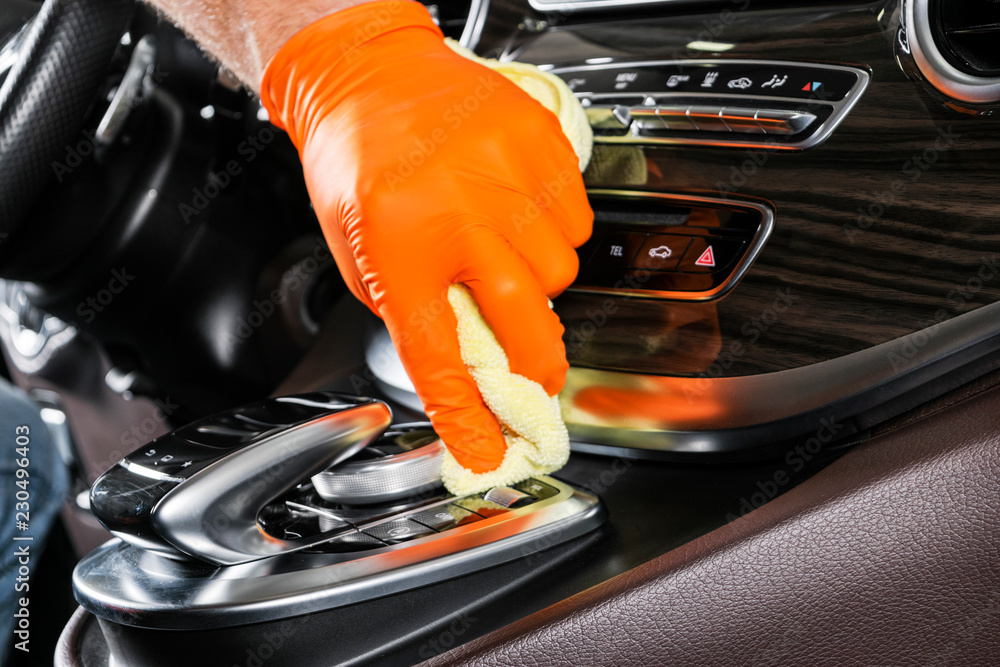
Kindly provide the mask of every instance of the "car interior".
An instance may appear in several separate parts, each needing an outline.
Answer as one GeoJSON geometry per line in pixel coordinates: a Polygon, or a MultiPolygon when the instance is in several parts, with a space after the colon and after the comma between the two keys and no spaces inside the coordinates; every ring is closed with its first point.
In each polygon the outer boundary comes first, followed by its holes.
{"type": "Polygon", "coordinates": [[[62,667],[241,665],[957,665],[1000,664],[1000,221],[997,151],[1000,147],[1000,4],[995,0],[442,0],[424,2],[445,34],[482,57],[532,64],[564,81],[583,108],[594,135],[593,157],[583,177],[595,218],[575,283],[555,300],[571,370],[558,401],[571,438],[571,460],[558,472],[459,498],[441,488],[442,447],[381,321],[349,292],[328,250],[307,193],[297,151],[250,91],[166,19],[132,0],[1,0],[0,19],[0,340],[8,379],[36,402],[72,477],[71,490],[35,571],[33,652],[13,659],[62,667]]]}

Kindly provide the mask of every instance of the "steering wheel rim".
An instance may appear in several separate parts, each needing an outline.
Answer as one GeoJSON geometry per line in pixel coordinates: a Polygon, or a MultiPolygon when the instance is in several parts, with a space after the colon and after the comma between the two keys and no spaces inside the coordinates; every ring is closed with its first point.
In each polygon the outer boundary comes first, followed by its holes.
{"type": "Polygon", "coordinates": [[[55,176],[53,164],[64,157],[69,147],[88,139],[81,133],[86,114],[93,102],[130,16],[134,0],[46,0],[24,35],[18,62],[11,68],[0,92],[0,233],[4,239],[22,226],[32,204],[55,176]]]}

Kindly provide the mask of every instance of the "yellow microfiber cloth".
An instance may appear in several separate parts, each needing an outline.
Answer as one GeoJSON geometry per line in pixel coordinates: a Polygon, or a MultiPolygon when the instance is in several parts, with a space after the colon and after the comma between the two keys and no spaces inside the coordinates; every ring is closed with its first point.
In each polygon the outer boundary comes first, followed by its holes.
{"type": "Polygon", "coordinates": [[[473,494],[498,486],[513,484],[532,476],[553,472],[565,465],[569,455],[569,436],[562,418],[557,397],[550,397],[540,384],[511,372],[506,354],[482,316],[474,299],[465,286],[452,285],[447,294],[458,321],[457,330],[462,358],[476,383],[485,402],[503,428],[507,447],[501,466],[492,471],[478,475],[461,466],[450,453],[446,453],[442,466],[442,479],[448,491],[457,496],[473,494]]]}
{"type": "MultiPolygon", "coordinates": [[[[462,358],[476,383],[485,402],[502,427],[508,445],[501,465],[492,471],[478,475],[461,466],[449,452],[445,453],[441,474],[446,490],[457,496],[478,493],[497,486],[510,485],[536,475],[552,473],[566,464],[569,454],[569,436],[562,417],[557,397],[550,397],[540,384],[511,372],[507,356],[482,316],[472,295],[463,285],[452,285],[447,294],[457,320],[457,330],[462,358]]],[[[583,108],[565,83],[557,77],[528,64],[483,59],[451,40],[446,40],[456,52],[498,72],[516,84],[557,116],[579,159],[581,171],[585,170],[592,154],[593,135],[583,108]]]]}

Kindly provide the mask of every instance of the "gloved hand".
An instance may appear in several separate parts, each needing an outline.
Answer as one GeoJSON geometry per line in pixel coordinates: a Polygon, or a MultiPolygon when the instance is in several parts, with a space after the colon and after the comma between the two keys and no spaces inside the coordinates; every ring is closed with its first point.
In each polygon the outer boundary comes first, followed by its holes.
{"type": "Polygon", "coordinates": [[[579,269],[574,248],[587,241],[593,222],[575,155],[555,116],[501,75],[453,53],[421,4],[407,0],[388,0],[355,6],[321,19],[292,37],[266,66],[260,96],[274,123],[286,129],[300,153],[310,196],[338,266],[352,292],[384,320],[405,367],[439,435],[460,464],[478,474],[500,465],[506,447],[499,425],[486,407],[461,359],[456,334],[456,320],[446,295],[449,284],[466,284],[508,356],[512,371],[540,383],[551,396],[561,390],[568,367],[561,338],[563,329],[547,300],[569,286],[579,269]]]}

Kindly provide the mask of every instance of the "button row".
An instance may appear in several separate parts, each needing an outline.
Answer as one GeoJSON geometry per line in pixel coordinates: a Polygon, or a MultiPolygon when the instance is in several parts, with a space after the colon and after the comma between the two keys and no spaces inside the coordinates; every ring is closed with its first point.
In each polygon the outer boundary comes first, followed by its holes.
{"type": "Polygon", "coordinates": [[[624,135],[630,127],[630,121],[634,122],[641,135],[652,135],[667,131],[693,131],[726,132],[788,136],[797,134],[811,125],[818,118],[810,112],[773,109],[759,109],[736,107],[698,106],[642,106],[626,107],[622,105],[611,107],[593,105],[586,110],[592,126],[598,134],[624,135]]]}
{"type": "Polygon", "coordinates": [[[512,509],[525,506],[554,495],[559,492],[549,485],[534,479],[530,479],[510,487],[497,487],[483,494],[455,499],[449,503],[414,512],[405,516],[370,527],[360,526],[361,534],[367,535],[387,544],[396,544],[483,520],[489,517],[507,513],[512,509]]]}
{"type": "Polygon", "coordinates": [[[657,234],[648,235],[636,232],[615,232],[607,235],[597,242],[597,247],[588,264],[588,268],[602,270],[643,269],[653,271],[677,271],[695,273],[709,273],[724,269],[743,253],[744,242],[738,239],[657,234]]]}
{"type": "Polygon", "coordinates": [[[801,64],[736,62],[696,63],[682,61],[673,63],[623,63],[601,67],[582,66],[556,69],[553,73],[563,78],[574,92],[580,94],[715,94],[790,98],[834,102],[846,98],[859,81],[859,74],[847,68],[801,64]]]}

